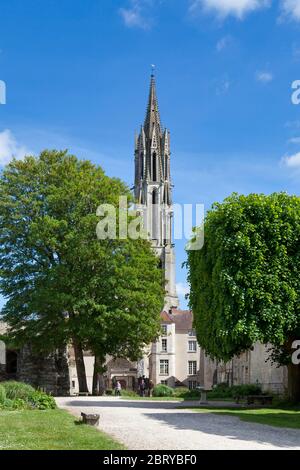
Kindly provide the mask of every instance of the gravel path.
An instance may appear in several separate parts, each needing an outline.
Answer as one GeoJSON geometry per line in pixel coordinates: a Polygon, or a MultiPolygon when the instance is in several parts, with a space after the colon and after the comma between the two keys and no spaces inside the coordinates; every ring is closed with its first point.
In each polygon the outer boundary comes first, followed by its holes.
{"type": "Polygon", "coordinates": [[[143,449],[150,450],[162,450],[243,449],[300,449],[300,430],[280,428],[244,422],[235,417],[209,413],[200,413],[178,408],[178,402],[168,402],[124,400],[117,397],[66,397],[57,399],[58,406],[65,408],[77,416],[80,416],[81,411],[100,414],[100,429],[113,436],[126,445],[128,449],[135,450],[143,449]]]}

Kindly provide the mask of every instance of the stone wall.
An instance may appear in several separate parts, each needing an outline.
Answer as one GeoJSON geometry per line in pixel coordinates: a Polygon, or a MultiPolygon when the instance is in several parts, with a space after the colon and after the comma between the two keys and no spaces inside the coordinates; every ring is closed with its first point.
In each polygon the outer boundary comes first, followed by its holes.
{"type": "Polygon", "coordinates": [[[251,383],[260,383],[264,391],[270,391],[282,395],[286,395],[288,383],[287,371],[287,367],[278,365],[271,362],[270,357],[269,359],[270,354],[269,350],[271,345],[264,345],[256,342],[251,353],[250,364],[250,379],[251,383]]]}
{"type": "Polygon", "coordinates": [[[269,351],[270,345],[264,345],[258,342],[253,345],[252,349],[234,357],[232,360],[227,363],[221,362],[216,363],[217,383],[227,383],[228,385],[259,384],[264,392],[270,392],[275,394],[284,395],[287,389],[287,371],[286,367],[279,367],[271,362],[269,358],[269,351]]]}
{"type": "Polygon", "coordinates": [[[18,361],[18,372],[17,376],[18,380],[28,383],[37,388],[39,388],[55,396],[70,395],[70,381],[68,364],[67,349],[59,349],[52,353],[45,356],[34,354],[30,346],[26,346],[19,352],[18,361]]]}

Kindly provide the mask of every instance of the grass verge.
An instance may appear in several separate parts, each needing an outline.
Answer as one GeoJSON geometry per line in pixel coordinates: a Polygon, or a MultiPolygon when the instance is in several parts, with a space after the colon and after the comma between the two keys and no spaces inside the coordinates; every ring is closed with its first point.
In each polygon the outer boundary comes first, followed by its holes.
{"type": "Polygon", "coordinates": [[[220,409],[212,408],[188,408],[198,412],[208,412],[218,414],[222,414],[234,416],[239,418],[243,421],[279,427],[291,428],[296,429],[300,429],[300,408],[273,408],[245,409],[228,409],[224,408],[220,409]]]}
{"type": "Polygon", "coordinates": [[[63,410],[43,410],[0,411],[0,450],[73,450],[109,450],[124,449],[124,446],[102,432],[87,425],[83,425],[67,412],[63,410]]]}

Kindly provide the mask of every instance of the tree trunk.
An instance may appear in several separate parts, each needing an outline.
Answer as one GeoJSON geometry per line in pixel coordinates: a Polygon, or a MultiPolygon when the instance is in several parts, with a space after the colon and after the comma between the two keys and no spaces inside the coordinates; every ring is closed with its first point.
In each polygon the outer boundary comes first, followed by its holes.
{"type": "Polygon", "coordinates": [[[289,364],[288,367],[288,397],[290,401],[296,403],[300,403],[300,365],[289,364]]]}
{"type": "Polygon", "coordinates": [[[79,393],[87,393],[88,391],[85,367],[83,353],[82,347],[80,342],[79,342],[75,339],[73,339],[73,344],[75,356],[76,367],[78,380],[79,388],[79,393]]]}
{"type": "Polygon", "coordinates": [[[93,379],[92,390],[92,394],[97,396],[98,394],[99,396],[99,382],[98,378],[97,361],[97,357],[95,356],[94,368],[93,373],[93,379]]]}
{"type": "Polygon", "coordinates": [[[105,370],[105,359],[104,359],[99,356],[95,355],[94,369],[93,376],[93,395],[98,395],[102,396],[104,394],[105,390],[105,379],[103,374],[105,370]]]}
{"type": "Polygon", "coordinates": [[[105,379],[103,373],[103,372],[99,374],[99,395],[104,395],[105,391],[105,379]]]}

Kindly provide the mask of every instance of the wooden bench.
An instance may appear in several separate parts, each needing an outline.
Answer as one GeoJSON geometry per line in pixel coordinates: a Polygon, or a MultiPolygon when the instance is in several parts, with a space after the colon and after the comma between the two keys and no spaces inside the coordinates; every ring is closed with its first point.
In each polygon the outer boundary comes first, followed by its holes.
{"type": "Polygon", "coordinates": [[[272,404],[273,398],[272,396],[262,395],[248,395],[247,398],[247,404],[250,405],[256,403],[254,402],[258,402],[262,404],[263,405],[269,404],[270,405],[272,404]]]}

